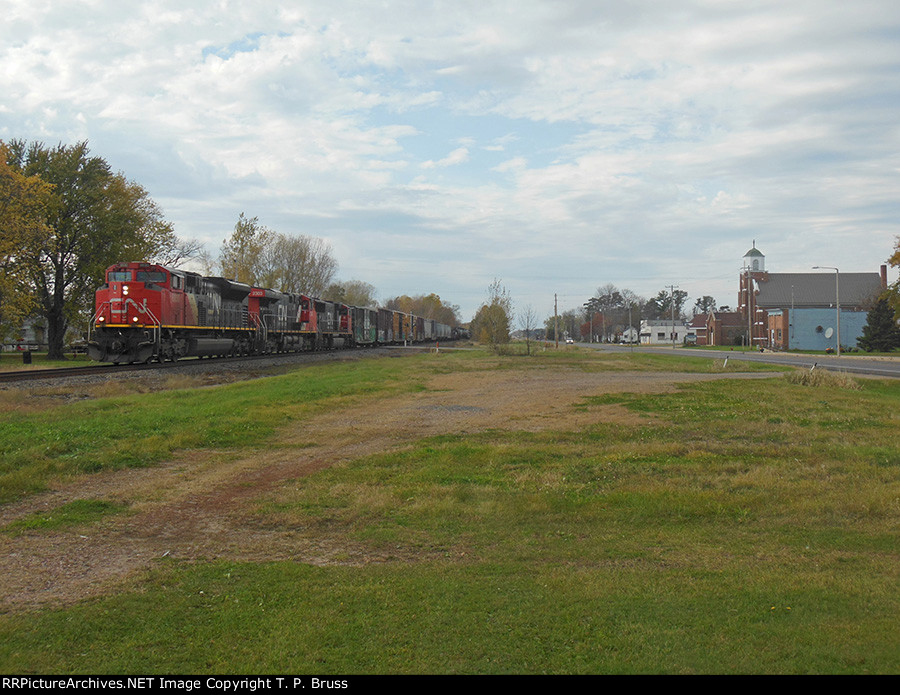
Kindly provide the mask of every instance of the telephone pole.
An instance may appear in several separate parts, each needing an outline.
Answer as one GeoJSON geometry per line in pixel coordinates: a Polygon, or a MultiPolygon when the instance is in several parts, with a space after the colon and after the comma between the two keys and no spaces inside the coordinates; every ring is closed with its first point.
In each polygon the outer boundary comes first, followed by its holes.
{"type": "Polygon", "coordinates": [[[674,290],[679,287],[671,284],[670,287],[672,295],[671,300],[671,329],[672,345],[673,351],[675,348],[675,341],[676,337],[675,324],[675,301],[674,290]]]}
{"type": "Polygon", "coordinates": [[[557,299],[557,295],[555,292],[554,297],[554,324],[555,344],[555,348],[558,349],[558,312],[557,299]]]}

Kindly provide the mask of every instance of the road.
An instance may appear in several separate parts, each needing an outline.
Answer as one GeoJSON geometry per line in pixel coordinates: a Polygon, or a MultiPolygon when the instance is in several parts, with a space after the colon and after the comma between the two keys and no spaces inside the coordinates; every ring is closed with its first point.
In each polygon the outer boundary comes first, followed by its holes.
{"type": "Polygon", "coordinates": [[[712,359],[725,359],[761,362],[799,367],[822,369],[864,375],[900,379],[900,357],[867,357],[856,354],[838,356],[832,355],[813,355],[792,353],[727,351],[681,348],[632,346],[601,344],[579,343],[583,347],[590,347],[612,352],[627,352],[631,351],[655,354],[670,354],[682,356],[705,357],[712,359]]]}

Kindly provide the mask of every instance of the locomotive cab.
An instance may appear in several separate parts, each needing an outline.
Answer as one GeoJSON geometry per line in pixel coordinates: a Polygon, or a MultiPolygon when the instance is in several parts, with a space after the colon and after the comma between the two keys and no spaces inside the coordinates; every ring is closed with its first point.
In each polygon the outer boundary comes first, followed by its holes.
{"type": "Polygon", "coordinates": [[[96,291],[96,311],[91,322],[92,333],[88,342],[88,351],[91,358],[99,361],[122,362],[141,362],[149,360],[155,353],[155,347],[159,341],[165,299],[170,292],[171,277],[169,270],[162,266],[146,263],[128,263],[111,266],[106,273],[106,283],[96,291]]]}

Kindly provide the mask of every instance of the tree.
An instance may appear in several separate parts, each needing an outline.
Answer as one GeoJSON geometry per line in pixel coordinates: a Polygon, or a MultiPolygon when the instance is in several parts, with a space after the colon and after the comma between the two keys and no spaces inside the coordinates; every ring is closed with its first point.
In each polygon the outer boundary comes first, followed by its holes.
{"type": "Polygon", "coordinates": [[[437,294],[432,293],[427,295],[420,295],[413,297],[403,295],[388,299],[384,303],[385,308],[412,314],[428,319],[432,319],[440,323],[452,326],[460,326],[459,306],[454,304],[445,304],[437,294]]]}
{"type": "Polygon", "coordinates": [[[530,348],[533,337],[533,333],[537,327],[537,315],[532,306],[528,304],[521,312],[519,316],[519,324],[524,333],[526,344],[526,353],[530,356],[530,348]]]}
{"type": "Polygon", "coordinates": [[[275,236],[272,231],[260,225],[257,217],[248,218],[241,212],[230,237],[224,241],[220,253],[220,267],[224,276],[233,280],[251,285],[260,285],[272,287],[277,279],[278,269],[273,255],[265,252],[274,244],[275,236]]]}
{"type": "Polygon", "coordinates": [[[707,314],[711,311],[715,311],[716,305],[716,301],[712,296],[704,295],[696,300],[693,310],[693,315],[696,316],[702,314],[707,314]]]}
{"type": "Polygon", "coordinates": [[[886,297],[879,299],[873,308],[868,312],[866,324],[863,328],[863,336],[859,337],[857,341],[860,347],[868,352],[876,351],[885,352],[900,347],[900,330],[894,317],[894,313],[886,297]]]}
{"type": "Polygon", "coordinates": [[[498,279],[495,279],[488,288],[488,300],[477,312],[471,324],[472,333],[476,340],[489,345],[498,353],[509,341],[509,334],[512,317],[512,301],[508,292],[498,279]]]}
{"type": "Polygon", "coordinates": [[[47,229],[40,243],[29,249],[22,259],[28,269],[29,280],[39,310],[46,320],[50,359],[64,359],[64,340],[70,321],[90,314],[95,289],[103,282],[105,268],[121,260],[150,260],[166,246],[173,243],[174,233],[142,187],[113,172],[104,159],[91,156],[87,143],[49,148],[39,143],[29,145],[17,140],[8,144],[7,163],[26,177],[37,176],[54,187],[42,209],[42,223],[47,229]]]}
{"type": "MultiPolygon", "coordinates": [[[[895,320],[900,320],[900,278],[890,285],[885,295],[889,304],[894,309],[894,316],[895,320]]],[[[895,245],[894,252],[888,260],[888,263],[893,267],[900,268],[900,237],[898,237],[895,245]]]]}
{"type": "Polygon", "coordinates": [[[44,223],[44,213],[53,187],[43,182],[38,176],[26,176],[7,164],[10,154],[8,147],[0,141],[0,246],[0,339],[4,338],[11,328],[18,327],[34,307],[34,296],[30,286],[29,262],[48,231],[44,223]]]}
{"type": "MultiPolygon", "coordinates": [[[[570,309],[558,314],[557,316],[549,316],[544,323],[545,333],[547,340],[561,341],[566,337],[570,337],[574,339],[579,338],[586,333],[582,331],[582,318],[578,310],[570,309]]],[[[595,323],[594,329],[598,330],[598,325],[595,323]]]]}
{"type": "Polygon", "coordinates": [[[255,286],[275,289],[287,293],[301,293],[318,297],[326,296],[328,287],[333,281],[338,266],[330,245],[322,239],[303,235],[291,236],[276,232],[260,224],[257,217],[247,218],[242,211],[230,237],[223,242],[218,263],[220,271],[226,277],[255,286]]]}
{"type": "Polygon", "coordinates": [[[598,289],[593,301],[597,311],[607,311],[623,307],[623,295],[613,284],[608,283],[598,289]]]}
{"type": "Polygon", "coordinates": [[[597,288],[596,294],[585,305],[585,315],[583,323],[587,328],[582,327],[582,334],[587,335],[593,331],[593,335],[599,335],[602,342],[621,335],[626,326],[632,325],[635,320],[639,320],[644,303],[644,299],[629,289],[625,288],[620,290],[610,283],[597,288]]]}
{"type": "Polygon", "coordinates": [[[278,269],[274,276],[278,279],[271,284],[284,292],[305,294],[318,297],[324,297],[328,286],[332,283],[337,272],[338,264],[330,244],[323,239],[304,235],[291,236],[277,233],[271,252],[276,261],[271,264],[278,269]]]}
{"type": "Polygon", "coordinates": [[[370,307],[376,304],[376,294],[375,287],[369,283],[358,280],[348,280],[350,281],[332,283],[325,291],[324,297],[332,301],[343,303],[351,306],[362,307],[370,307]]]}
{"type": "Polygon", "coordinates": [[[572,339],[581,338],[581,334],[580,330],[581,322],[578,310],[566,310],[559,315],[559,325],[564,334],[572,339]]]}
{"type": "Polygon", "coordinates": [[[544,321],[544,331],[546,340],[551,341],[549,340],[556,341],[562,337],[563,326],[558,316],[550,315],[544,321]]]}
{"type": "Polygon", "coordinates": [[[159,249],[153,256],[152,261],[161,265],[178,268],[188,260],[198,260],[205,265],[209,256],[202,243],[196,239],[183,239],[176,236],[173,234],[162,242],[159,249]]]}
{"type": "Polygon", "coordinates": [[[647,301],[642,310],[643,316],[649,319],[671,319],[672,315],[672,305],[674,300],[674,312],[676,321],[682,317],[682,313],[683,307],[688,295],[686,291],[677,289],[672,292],[663,289],[653,298],[647,301]]]}

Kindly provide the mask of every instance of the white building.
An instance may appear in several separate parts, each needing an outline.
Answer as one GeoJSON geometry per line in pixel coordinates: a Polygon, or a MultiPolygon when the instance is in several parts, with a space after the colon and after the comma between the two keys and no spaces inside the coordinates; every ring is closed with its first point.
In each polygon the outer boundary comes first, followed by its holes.
{"type": "Polygon", "coordinates": [[[631,326],[627,326],[622,332],[620,338],[620,342],[628,344],[633,343],[639,343],[639,333],[637,329],[631,326]]]}
{"type": "Polygon", "coordinates": [[[661,345],[672,344],[674,339],[674,344],[683,344],[688,333],[688,327],[683,321],[661,320],[644,320],[641,322],[640,337],[640,343],[643,345],[661,345]]]}

